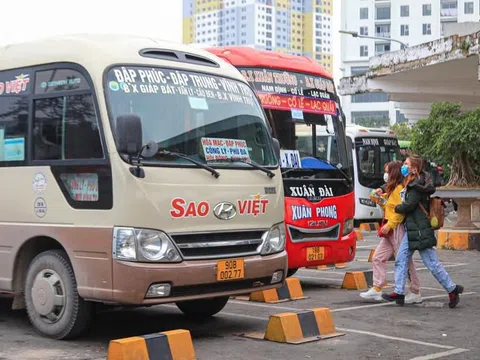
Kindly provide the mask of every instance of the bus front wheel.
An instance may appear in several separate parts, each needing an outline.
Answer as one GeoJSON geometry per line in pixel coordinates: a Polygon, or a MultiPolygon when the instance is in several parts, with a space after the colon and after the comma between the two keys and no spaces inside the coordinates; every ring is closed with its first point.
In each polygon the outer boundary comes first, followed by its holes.
{"type": "Polygon", "coordinates": [[[66,253],[60,250],[50,250],[39,254],[32,261],[27,272],[25,288],[25,300],[27,312],[31,323],[38,332],[53,339],[70,339],[79,335],[88,328],[93,317],[94,305],[85,301],[78,295],[76,281],[72,266],[66,253]]]}
{"type": "Polygon", "coordinates": [[[188,317],[195,319],[204,319],[212,316],[216,314],[222,310],[226,305],[229,299],[227,295],[226,297],[218,297],[210,299],[204,299],[185,301],[176,303],[177,307],[188,317]]]}

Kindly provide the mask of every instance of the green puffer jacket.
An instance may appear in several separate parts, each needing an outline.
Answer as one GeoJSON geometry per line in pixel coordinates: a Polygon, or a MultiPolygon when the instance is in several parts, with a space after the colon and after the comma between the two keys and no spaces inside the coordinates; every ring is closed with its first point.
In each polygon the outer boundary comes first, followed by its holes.
{"type": "Polygon", "coordinates": [[[422,250],[436,246],[437,242],[434,231],[431,227],[430,221],[418,204],[422,203],[427,212],[429,211],[429,198],[435,191],[435,189],[432,178],[428,173],[422,172],[421,176],[408,185],[405,194],[405,198],[403,203],[395,207],[395,212],[405,214],[405,219],[406,229],[408,236],[409,250],[422,250]]]}

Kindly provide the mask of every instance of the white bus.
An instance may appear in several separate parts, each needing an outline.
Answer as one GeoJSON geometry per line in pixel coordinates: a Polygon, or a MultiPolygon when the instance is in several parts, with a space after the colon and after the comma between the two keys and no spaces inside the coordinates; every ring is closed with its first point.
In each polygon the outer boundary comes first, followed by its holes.
{"type": "MultiPolygon", "coordinates": [[[[372,128],[363,127],[358,125],[346,125],[347,146],[352,152],[350,160],[351,162],[350,166],[353,168],[355,192],[355,226],[363,222],[371,222],[380,221],[383,217],[383,212],[380,206],[371,201],[369,197],[371,190],[377,188],[383,184],[384,165],[391,161],[402,159],[397,137],[393,131],[388,129],[372,128]]],[[[334,138],[325,131],[318,134],[317,145],[320,151],[324,150],[326,159],[329,159],[330,153],[336,153],[329,150],[336,146],[334,138]]]]}
{"type": "Polygon", "coordinates": [[[141,37],[72,35],[0,47],[0,177],[2,185],[0,189],[0,295],[12,296],[14,309],[26,308],[31,323],[41,333],[55,339],[73,338],[88,328],[98,304],[140,306],[174,302],[187,315],[201,318],[213,315],[225,306],[230,296],[279,287],[284,281],[287,269],[285,238],[283,182],[279,167],[280,145],[272,137],[262,108],[253,90],[237,69],[210,53],[186,46],[141,37]]]}

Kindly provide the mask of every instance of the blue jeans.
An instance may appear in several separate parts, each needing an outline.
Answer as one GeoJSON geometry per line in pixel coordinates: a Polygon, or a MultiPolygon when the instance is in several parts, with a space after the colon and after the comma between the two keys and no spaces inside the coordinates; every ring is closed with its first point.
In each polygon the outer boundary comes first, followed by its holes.
{"type": "MultiPolygon", "coordinates": [[[[423,262],[443,288],[449,293],[453,291],[456,287],[451,278],[439,261],[437,255],[436,250],[432,248],[427,248],[419,252],[423,262]]],[[[408,272],[408,264],[413,255],[414,251],[409,250],[407,232],[406,232],[398,250],[397,257],[395,263],[395,293],[400,294],[404,294],[404,290],[408,272]]]]}

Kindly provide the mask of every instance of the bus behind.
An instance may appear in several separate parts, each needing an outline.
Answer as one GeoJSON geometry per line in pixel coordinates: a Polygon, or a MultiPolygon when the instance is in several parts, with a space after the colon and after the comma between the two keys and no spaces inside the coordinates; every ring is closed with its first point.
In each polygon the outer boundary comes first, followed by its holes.
{"type": "Polygon", "coordinates": [[[285,196],[285,218],[290,276],[299,268],[353,261],[356,249],[356,236],[353,230],[354,200],[352,177],[350,172],[343,120],[339,101],[332,78],[320,64],[309,58],[266,51],[261,51],[246,47],[209,48],[208,50],[237,67],[256,92],[266,113],[275,138],[279,140],[281,147],[281,163],[285,196]],[[316,134],[324,130],[333,137],[327,144],[316,134]]]}

